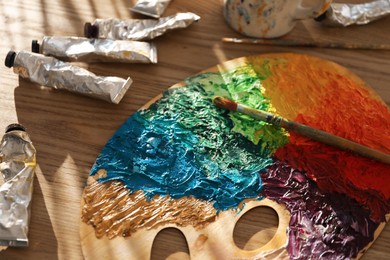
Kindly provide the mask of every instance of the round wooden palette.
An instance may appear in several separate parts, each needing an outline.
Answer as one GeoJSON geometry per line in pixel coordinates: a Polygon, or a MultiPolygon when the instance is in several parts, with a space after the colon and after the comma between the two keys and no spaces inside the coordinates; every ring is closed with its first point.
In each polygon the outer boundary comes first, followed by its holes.
{"type": "Polygon", "coordinates": [[[278,114],[288,119],[307,124],[390,154],[390,112],[384,102],[358,77],[337,64],[310,56],[294,54],[269,54],[236,59],[218,65],[171,87],[168,92],[146,104],[143,110],[135,114],[116,132],[97,159],[84,191],[82,203],[81,243],[85,259],[101,258],[118,259],[149,259],[155,235],[169,226],[179,229],[187,240],[191,259],[273,259],[304,258],[310,254],[314,258],[335,256],[347,258],[359,258],[381,232],[389,212],[390,188],[384,185],[390,181],[390,166],[321,144],[243,116],[226,112],[214,107],[211,100],[216,95],[225,96],[237,101],[278,114]],[[238,248],[233,241],[233,230],[238,220],[248,211],[258,206],[269,206],[277,212],[279,224],[276,234],[268,243],[258,249],[249,251],[238,248]]]}

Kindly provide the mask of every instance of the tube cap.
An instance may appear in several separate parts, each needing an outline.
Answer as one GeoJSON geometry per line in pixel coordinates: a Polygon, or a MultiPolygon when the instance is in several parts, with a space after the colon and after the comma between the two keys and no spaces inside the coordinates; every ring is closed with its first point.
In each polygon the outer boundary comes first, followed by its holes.
{"type": "Polygon", "coordinates": [[[93,25],[90,23],[85,23],[84,28],[84,36],[88,38],[97,38],[98,36],[98,26],[94,25],[93,25]]]}
{"type": "Polygon", "coordinates": [[[35,53],[39,53],[40,49],[40,46],[37,40],[32,40],[31,49],[31,51],[35,53]]]}
{"type": "Polygon", "coordinates": [[[6,133],[17,130],[22,131],[26,131],[25,127],[23,125],[16,123],[15,123],[8,125],[6,128],[5,133],[6,133]]]}
{"type": "Polygon", "coordinates": [[[9,51],[5,59],[5,66],[9,68],[13,67],[16,54],[17,53],[13,51],[9,51]]]}
{"type": "Polygon", "coordinates": [[[315,21],[320,22],[324,20],[327,16],[327,12],[329,11],[326,11],[319,16],[314,18],[315,21]]]}

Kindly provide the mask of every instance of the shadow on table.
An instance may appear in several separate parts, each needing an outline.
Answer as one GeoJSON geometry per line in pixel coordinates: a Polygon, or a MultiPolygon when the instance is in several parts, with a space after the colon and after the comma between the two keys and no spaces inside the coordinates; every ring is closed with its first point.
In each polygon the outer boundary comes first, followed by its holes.
{"type": "Polygon", "coordinates": [[[61,91],[42,89],[36,85],[20,78],[19,85],[15,90],[15,104],[18,122],[25,126],[37,151],[37,164],[36,177],[34,181],[34,187],[29,238],[30,238],[30,247],[24,250],[14,249],[7,252],[7,256],[39,256],[52,258],[58,256],[62,256],[67,259],[74,259],[81,254],[79,229],[80,217],[80,203],[84,186],[90,169],[99,152],[108,139],[115,131],[119,124],[123,122],[127,115],[118,116],[112,115],[117,108],[111,109],[111,105],[102,107],[101,101],[97,101],[61,91]]]}

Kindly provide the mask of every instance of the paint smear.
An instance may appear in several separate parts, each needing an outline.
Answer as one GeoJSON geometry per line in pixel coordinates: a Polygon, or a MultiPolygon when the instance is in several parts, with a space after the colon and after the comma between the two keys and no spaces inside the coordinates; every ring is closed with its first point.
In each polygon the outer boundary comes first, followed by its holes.
{"type": "Polygon", "coordinates": [[[261,174],[263,182],[263,194],[268,198],[283,204],[287,207],[291,215],[288,232],[289,242],[287,248],[291,259],[350,259],[356,257],[359,252],[370,242],[374,239],[373,234],[379,224],[370,219],[370,212],[360,204],[348,197],[335,193],[322,192],[317,188],[316,184],[312,181],[302,172],[292,168],[288,165],[280,162],[276,162],[261,174]]]}
{"type": "Polygon", "coordinates": [[[90,225],[94,226],[96,237],[100,238],[106,235],[110,239],[120,236],[129,236],[133,233],[142,228],[151,229],[166,224],[173,223],[179,226],[191,225],[198,229],[214,221],[216,216],[216,211],[210,202],[204,201],[190,197],[183,197],[179,199],[173,199],[169,196],[155,196],[151,199],[147,199],[141,191],[130,192],[120,181],[112,181],[104,183],[97,182],[96,179],[102,173],[100,172],[95,176],[89,178],[89,183],[84,192],[84,197],[85,203],[82,212],[82,220],[90,225]]]}

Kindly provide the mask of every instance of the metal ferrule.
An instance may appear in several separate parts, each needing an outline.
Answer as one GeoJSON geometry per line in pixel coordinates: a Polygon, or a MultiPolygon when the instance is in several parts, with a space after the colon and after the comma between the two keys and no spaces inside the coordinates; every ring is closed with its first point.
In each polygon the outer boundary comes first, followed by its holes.
{"type": "Polygon", "coordinates": [[[138,0],[134,6],[134,7],[130,8],[133,12],[137,12],[138,13],[156,18],[159,18],[163,13],[171,1],[172,0],[138,0]]]}
{"type": "Polygon", "coordinates": [[[36,151],[28,135],[24,130],[16,129],[5,133],[0,144],[0,247],[16,246],[17,247],[24,247],[28,246],[28,233],[30,210],[30,203],[32,198],[33,182],[34,174],[36,163],[36,151]]]}
{"type": "Polygon", "coordinates": [[[63,60],[93,62],[114,62],[137,63],[157,63],[157,51],[155,46],[153,43],[134,41],[129,41],[106,39],[91,39],[79,37],[44,36],[39,50],[42,54],[56,57],[63,60]]]}
{"type": "Polygon", "coordinates": [[[87,70],[59,60],[55,58],[25,51],[22,51],[16,54],[13,65],[14,72],[21,76],[41,85],[58,89],[63,89],[91,97],[100,99],[117,104],[119,103],[130,86],[132,82],[131,77],[126,80],[118,77],[107,77],[97,76],[87,70]]]}
{"type": "Polygon", "coordinates": [[[96,37],[101,38],[107,38],[123,40],[149,40],[162,35],[168,31],[181,28],[185,28],[201,18],[197,15],[189,12],[187,13],[178,13],[175,15],[162,18],[157,20],[153,19],[134,19],[122,20],[113,18],[111,19],[98,19],[94,21],[93,26],[97,28],[98,31],[96,37]]]}
{"type": "Polygon", "coordinates": [[[390,14],[390,0],[379,0],[371,2],[360,4],[351,4],[333,3],[323,16],[316,19],[323,24],[331,26],[347,26],[355,24],[360,25],[369,23],[369,22],[377,20],[389,14],[390,14]]]}

